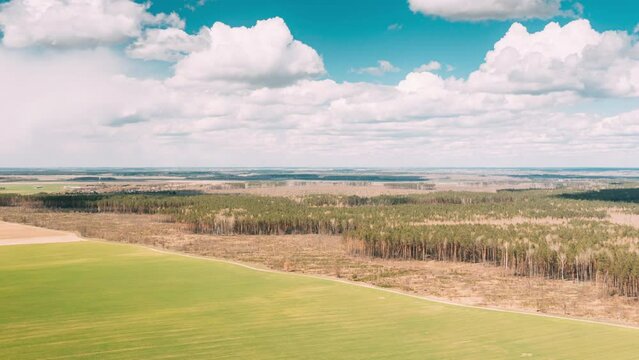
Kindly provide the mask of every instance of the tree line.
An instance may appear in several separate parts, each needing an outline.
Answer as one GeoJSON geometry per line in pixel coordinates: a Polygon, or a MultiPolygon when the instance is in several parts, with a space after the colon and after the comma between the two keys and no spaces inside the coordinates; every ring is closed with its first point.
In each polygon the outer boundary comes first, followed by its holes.
{"type": "Polygon", "coordinates": [[[521,192],[480,193],[446,192],[417,195],[363,197],[330,195],[315,195],[292,198],[234,194],[152,193],[116,194],[43,194],[27,196],[0,195],[0,206],[17,206],[40,207],[65,211],[106,212],[167,215],[174,221],[185,224],[192,232],[223,235],[240,234],[262,235],[285,234],[342,234],[350,253],[367,256],[387,258],[491,263],[508,269],[517,275],[599,282],[620,295],[639,296],[639,233],[633,228],[593,220],[606,218],[606,212],[601,203],[557,196],[555,192],[525,191],[521,192]],[[517,224],[500,226],[480,224],[422,225],[428,220],[465,221],[492,219],[508,219],[513,217],[566,219],[563,225],[517,224]]]}

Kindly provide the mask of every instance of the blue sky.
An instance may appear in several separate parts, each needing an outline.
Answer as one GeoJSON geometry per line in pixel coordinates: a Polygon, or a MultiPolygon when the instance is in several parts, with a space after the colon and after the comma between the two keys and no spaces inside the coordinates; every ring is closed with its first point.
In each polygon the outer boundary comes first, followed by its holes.
{"type": "MultiPolygon", "coordinates": [[[[195,32],[202,26],[209,26],[218,21],[234,26],[252,26],[258,20],[279,16],[283,18],[296,38],[312,46],[323,56],[327,70],[331,78],[341,81],[375,81],[385,83],[397,83],[406,73],[431,60],[452,65],[455,69],[450,73],[457,76],[466,76],[481,64],[484,56],[509,28],[513,21],[452,22],[445,19],[412,12],[404,0],[268,0],[207,0],[200,6],[197,1],[185,1],[182,6],[176,8],[174,0],[155,0],[151,9],[158,12],[176,11],[186,22],[186,31],[195,32]],[[353,73],[352,69],[375,65],[378,59],[388,60],[402,70],[395,73],[388,73],[382,77],[353,73]],[[396,23],[402,28],[393,30],[387,28],[396,23]]],[[[639,2],[631,0],[586,0],[578,2],[584,6],[584,17],[590,20],[594,28],[600,31],[611,30],[633,30],[639,20],[639,2]]],[[[549,20],[516,20],[523,23],[532,31],[541,30],[549,20]]],[[[564,24],[573,18],[557,17],[551,20],[564,24]]],[[[565,3],[563,7],[570,7],[572,3],[565,3]]]]}
{"type": "Polygon", "coordinates": [[[623,0],[208,0],[0,0],[0,98],[5,102],[0,108],[0,166],[434,166],[639,167],[639,1],[623,0]]]}

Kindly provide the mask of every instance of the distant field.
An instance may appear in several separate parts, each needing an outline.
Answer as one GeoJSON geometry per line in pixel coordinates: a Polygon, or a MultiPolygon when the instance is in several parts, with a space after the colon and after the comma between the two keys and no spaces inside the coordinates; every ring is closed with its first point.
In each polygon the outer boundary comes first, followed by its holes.
{"type": "Polygon", "coordinates": [[[228,264],[159,253],[135,246],[93,242],[0,247],[0,359],[46,359],[69,358],[132,359],[166,358],[213,359],[233,358],[246,359],[339,359],[510,359],[524,357],[539,359],[635,359],[639,330],[566,320],[451,306],[372,289],[294,275],[267,273],[228,264]]]}
{"type": "Polygon", "coordinates": [[[10,184],[0,183],[0,193],[12,193],[24,195],[29,195],[41,193],[50,193],[65,192],[65,186],[69,186],[69,184],[53,183],[40,183],[10,184]]]}

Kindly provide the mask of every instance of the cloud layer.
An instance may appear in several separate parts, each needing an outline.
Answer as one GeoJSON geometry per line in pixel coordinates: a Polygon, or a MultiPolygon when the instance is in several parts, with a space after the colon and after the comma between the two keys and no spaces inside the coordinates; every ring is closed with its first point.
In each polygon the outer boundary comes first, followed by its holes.
{"type": "MultiPolygon", "coordinates": [[[[178,21],[167,27],[166,16],[149,14],[147,7],[124,1],[48,1],[63,15],[95,3],[98,14],[132,20],[121,23],[105,21],[106,30],[82,32],[40,32],[44,23],[30,29],[15,9],[31,14],[54,11],[41,5],[25,10],[30,2],[14,0],[2,6],[0,18],[4,33],[0,56],[3,131],[0,135],[0,156],[5,166],[46,165],[142,165],[349,166],[412,166],[615,165],[630,165],[639,155],[639,111],[605,115],[577,110],[593,101],[639,98],[639,49],[635,39],[626,32],[597,32],[586,20],[575,20],[563,26],[551,22],[541,31],[532,33],[516,22],[486,55],[483,63],[465,79],[446,75],[440,62],[431,61],[406,74],[397,84],[385,85],[363,82],[337,82],[328,78],[321,55],[309,45],[296,39],[282,18],[265,19],[250,27],[232,27],[219,22],[189,35],[178,21]],[[143,78],[131,70],[147,59],[169,62],[171,74],[159,79],[143,78]],[[120,47],[107,46],[126,38],[131,39],[120,47]],[[156,21],[165,22],[163,27],[142,24],[156,21]]],[[[401,71],[389,62],[380,60],[377,65],[355,71],[375,75],[401,71]]]]}

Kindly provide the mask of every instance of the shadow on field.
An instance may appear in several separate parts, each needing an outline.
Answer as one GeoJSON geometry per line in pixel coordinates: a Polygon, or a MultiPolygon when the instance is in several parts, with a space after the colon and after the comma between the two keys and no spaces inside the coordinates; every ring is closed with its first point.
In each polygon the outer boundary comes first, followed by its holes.
{"type": "Polygon", "coordinates": [[[558,195],[558,197],[568,199],[579,200],[602,201],[618,202],[639,203],[639,188],[630,188],[626,189],[607,189],[577,193],[569,193],[558,195]]]}

